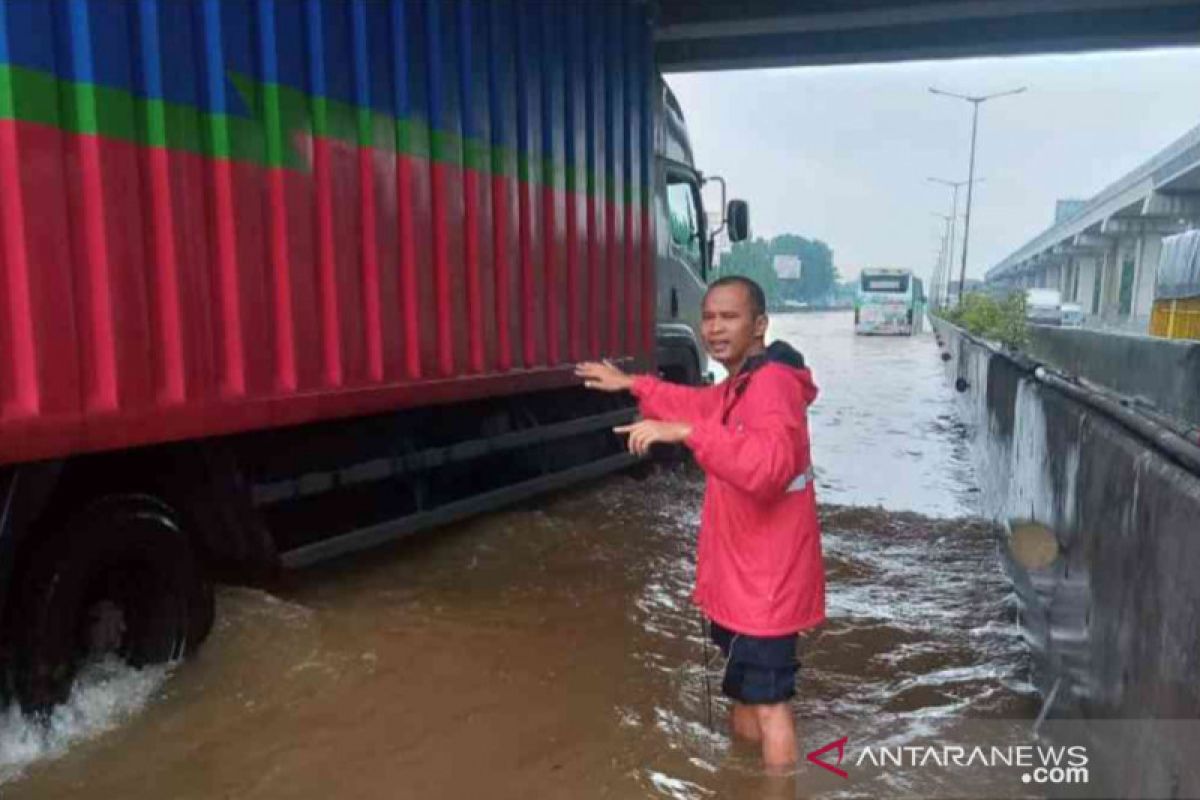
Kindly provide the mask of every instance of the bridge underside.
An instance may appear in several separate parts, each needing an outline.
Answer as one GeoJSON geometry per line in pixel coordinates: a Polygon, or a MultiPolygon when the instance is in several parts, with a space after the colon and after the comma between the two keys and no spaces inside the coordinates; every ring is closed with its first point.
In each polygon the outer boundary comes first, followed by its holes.
{"type": "Polygon", "coordinates": [[[689,0],[659,0],[656,48],[661,70],[671,72],[836,64],[1191,45],[1200,45],[1200,3],[1196,0],[855,0],[723,0],[716,2],[689,0]]]}

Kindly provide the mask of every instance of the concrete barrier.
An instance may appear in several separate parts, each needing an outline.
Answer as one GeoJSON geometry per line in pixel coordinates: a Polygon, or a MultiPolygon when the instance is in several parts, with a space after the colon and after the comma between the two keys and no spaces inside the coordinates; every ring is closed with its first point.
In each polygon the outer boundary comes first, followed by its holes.
{"type": "MultiPolygon", "coordinates": [[[[1000,547],[1020,601],[1023,627],[1035,659],[1034,682],[1045,697],[1058,684],[1051,715],[1092,719],[1200,719],[1200,485],[1200,479],[1116,420],[1035,379],[1023,363],[939,321],[934,326],[951,358],[946,363],[950,383],[962,387],[960,407],[973,438],[973,451],[987,515],[1002,521],[1027,520],[1046,531],[1050,546],[1036,551],[1050,558],[1032,564],[1008,536],[1000,547]]],[[[1181,774],[1195,776],[1199,765],[1183,762],[1166,742],[1139,741],[1135,747],[1149,762],[1135,765],[1145,787],[1169,785],[1181,774]]],[[[1100,343],[1081,331],[1057,331],[1043,338],[1039,356],[1051,360],[1045,348],[1090,359],[1107,350],[1114,359],[1127,359],[1142,351],[1140,342],[1100,343]]],[[[1190,363],[1186,348],[1176,351],[1178,368],[1190,363]]],[[[1080,372],[1102,373],[1091,361],[1080,372]]],[[[1164,377],[1155,385],[1167,391],[1171,383],[1164,377]]],[[[1119,367],[1102,374],[1121,375],[1119,367]]]]}
{"type": "Polygon", "coordinates": [[[1200,343],[1080,329],[1064,329],[1032,325],[1028,353],[1032,358],[1052,365],[1063,371],[1129,396],[1149,402],[1166,413],[1200,426],[1200,343]]]}

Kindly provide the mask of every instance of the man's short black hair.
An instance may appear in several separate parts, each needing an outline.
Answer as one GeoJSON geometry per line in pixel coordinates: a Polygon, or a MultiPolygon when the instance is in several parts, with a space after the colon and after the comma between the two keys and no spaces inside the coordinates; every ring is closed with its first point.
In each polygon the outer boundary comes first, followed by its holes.
{"type": "Polygon", "coordinates": [[[765,293],[757,282],[747,277],[740,275],[729,275],[713,281],[709,286],[707,292],[719,287],[735,285],[742,286],[746,291],[750,299],[752,311],[755,318],[767,314],[765,293]]]}

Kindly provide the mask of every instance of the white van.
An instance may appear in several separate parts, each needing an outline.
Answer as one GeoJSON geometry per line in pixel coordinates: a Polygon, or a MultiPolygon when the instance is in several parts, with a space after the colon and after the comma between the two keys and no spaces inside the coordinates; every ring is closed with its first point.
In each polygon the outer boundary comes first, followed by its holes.
{"type": "Polygon", "coordinates": [[[1030,324],[1060,326],[1062,322],[1062,304],[1061,291],[1054,289],[1035,288],[1026,290],[1026,319],[1030,324]]]}

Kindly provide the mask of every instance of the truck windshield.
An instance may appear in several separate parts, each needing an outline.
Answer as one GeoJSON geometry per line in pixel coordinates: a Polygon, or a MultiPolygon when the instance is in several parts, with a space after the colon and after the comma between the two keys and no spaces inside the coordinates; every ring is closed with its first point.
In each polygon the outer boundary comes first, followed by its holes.
{"type": "Polygon", "coordinates": [[[668,186],[667,194],[671,239],[675,252],[699,275],[702,261],[700,221],[693,184],[686,181],[671,181],[668,186]]]}

